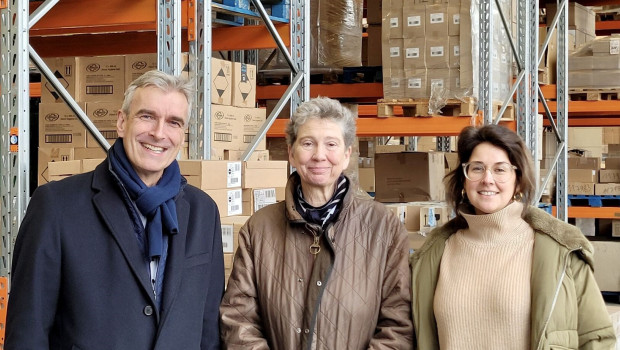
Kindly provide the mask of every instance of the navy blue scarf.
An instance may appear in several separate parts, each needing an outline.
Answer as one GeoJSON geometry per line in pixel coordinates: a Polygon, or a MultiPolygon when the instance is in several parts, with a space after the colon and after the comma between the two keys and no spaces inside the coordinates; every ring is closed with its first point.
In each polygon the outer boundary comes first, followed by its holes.
{"type": "Polygon", "coordinates": [[[156,185],[151,187],[146,186],[137,174],[126,155],[123,145],[123,138],[118,138],[107,154],[112,171],[116,174],[128,193],[130,198],[134,201],[138,209],[147,219],[146,230],[148,245],[148,254],[151,259],[162,256],[163,246],[163,236],[164,232],[171,235],[178,234],[178,223],[174,199],[179,193],[181,186],[181,177],[178,164],[175,159],[164,171],[162,177],[156,185]]]}

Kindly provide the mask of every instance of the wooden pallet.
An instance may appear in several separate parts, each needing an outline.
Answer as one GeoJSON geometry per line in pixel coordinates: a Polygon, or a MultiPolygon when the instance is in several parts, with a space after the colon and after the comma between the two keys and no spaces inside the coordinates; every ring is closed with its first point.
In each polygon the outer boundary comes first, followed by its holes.
{"type": "Polygon", "coordinates": [[[379,99],[377,105],[377,113],[378,117],[392,117],[397,116],[394,111],[394,107],[398,106],[402,108],[404,117],[421,117],[444,116],[472,116],[477,115],[477,106],[475,101],[473,98],[469,98],[463,101],[455,99],[448,99],[445,106],[441,108],[441,114],[434,114],[429,111],[430,99],[426,98],[427,99],[379,99]]]}
{"type": "Polygon", "coordinates": [[[616,89],[569,89],[568,94],[569,100],[574,101],[591,101],[614,100],[620,100],[620,88],[616,89]]]}
{"type": "MultiPolygon", "coordinates": [[[[515,112],[514,105],[508,105],[505,110],[500,120],[503,121],[510,121],[515,120],[515,112]]],[[[500,112],[503,102],[493,102],[493,110],[494,120],[499,112],[500,112]]]]}

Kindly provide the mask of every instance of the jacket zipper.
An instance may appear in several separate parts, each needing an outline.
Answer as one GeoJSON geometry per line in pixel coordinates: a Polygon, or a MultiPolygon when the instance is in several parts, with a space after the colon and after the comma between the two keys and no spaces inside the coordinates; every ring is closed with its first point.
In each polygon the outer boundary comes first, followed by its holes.
{"type": "Polygon", "coordinates": [[[573,252],[583,249],[580,247],[569,251],[566,255],[565,261],[562,273],[557,285],[551,308],[546,320],[543,328],[539,336],[539,342],[536,350],[542,349],[543,341],[543,335],[546,330],[552,314],[554,310],[563,280],[566,274],[568,262],[569,262],[570,256],[573,252]]]}

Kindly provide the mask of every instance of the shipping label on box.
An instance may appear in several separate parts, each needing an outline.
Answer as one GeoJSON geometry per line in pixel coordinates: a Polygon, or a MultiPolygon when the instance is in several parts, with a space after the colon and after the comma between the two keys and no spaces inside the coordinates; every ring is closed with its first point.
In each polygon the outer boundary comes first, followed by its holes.
{"type": "Polygon", "coordinates": [[[127,87],[136,79],[148,71],[158,69],[158,55],[155,53],[149,53],[145,54],[129,54],[125,55],[125,87],[127,87]]]}
{"type": "Polygon", "coordinates": [[[80,102],[106,102],[123,100],[125,88],[125,56],[119,55],[116,56],[77,57],[76,100],[80,102]]]}
{"type": "Polygon", "coordinates": [[[252,108],[256,106],[256,65],[234,62],[233,65],[233,71],[232,76],[233,80],[232,93],[232,106],[247,107],[252,108]]]}
{"type": "Polygon", "coordinates": [[[242,215],[253,215],[257,211],[267,206],[285,200],[285,187],[279,187],[275,188],[249,189],[242,189],[243,203],[242,215]]]}
{"type": "Polygon", "coordinates": [[[568,182],[567,185],[567,194],[574,195],[594,195],[595,193],[594,188],[595,190],[595,184],[593,183],[584,183],[572,182],[568,182]]]}
{"type": "MultiPolygon", "coordinates": [[[[75,98],[76,74],[76,57],[56,57],[54,58],[48,58],[44,59],[45,62],[54,75],[69,94],[75,98]]],[[[46,79],[43,74],[41,77],[41,103],[64,103],[60,95],[53,86],[51,82],[46,79]]]]}
{"type": "Polygon", "coordinates": [[[238,235],[241,228],[245,223],[248,220],[249,216],[229,216],[227,217],[222,217],[220,218],[222,230],[222,242],[224,253],[234,253],[238,246],[238,235]]]}
{"type": "Polygon", "coordinates": [[[227,216],[242,215],[242,191],[239,187],[239,189],[210,189],[205,191],[215,202],[219,210],[220,216],[227,216]]]}
{"type": "Polygon", "coordinates": [[[227,105],[231,105],[232,101],[232,62],[215,58],[211,58],[211,104],[227,105]]]}
{"type": "MultiPolygon", "coordinates": [[[[45,104],[41,103],[39,106],[39,146],[42,147],[86,147],[86,128],[74,112],[64,103],[49,103],[45,104]]],[[[80,108],[85,109],[84,104],[79,104],[80,108]]]]}

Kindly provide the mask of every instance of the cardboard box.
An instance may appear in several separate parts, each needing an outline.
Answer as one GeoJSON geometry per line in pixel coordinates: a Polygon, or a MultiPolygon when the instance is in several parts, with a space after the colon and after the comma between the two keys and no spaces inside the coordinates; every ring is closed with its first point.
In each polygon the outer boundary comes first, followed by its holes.
{"type": "Polygon", "coordinates": [[[74,160],[74,148],[52,147],[38,147],[38,184],[40,186],[50,181],[48,171],[48,163],[53,162],[60,162],[65,161],[74,160]]]}
{"type": "Polygon", "coordinates": [[[254,65],[244,63],[234,62],[233,65],[232,79],[233,83],[232,90],[232,105],[240,107],[252,108],[256,107],[256,66],[254,65]]]}
{"type": "MultiPolygon", "coordinates": [[[[449,59],[449,68],[460,68],[460,36],[450,36],[448,39],[449,45],[448,43],[449,59]]],[[[460,79],[460,73],[459,75],[460,79]]]]}
{"type": "Polygon", "coordinates": [[[359,186],[363,191],[370,192],[375,192],[375,168],[358,168],[358,176],[359,186]]]}
{"type": "MultiPolygon", "coordinates": [[[[235,253],[238,247],[238,235],[241,228],[246,222],[250,217],[241,215],[239,216],[229,216],[220,218],[222,235],[222,240],[223,252],[226,254],[233,254],[235,253]]],[[[232,255],[231,256],[229,264],[232,269],[232,255]]]]}
{"type": "Polygon", "coordinates": [[[73,149],[74,155],[74,159],[78,160],[87,159],[102,159],[107,157],[107,153],[104,149],[100,148],[86,148],[82,147],[80,148],[75,148],[73,149]]]}
{"type": "MultiPolygon", "coordinates": [[[[241,137],[242,144],[240,149],[244,150],[248,147],[260,130],[266,120],[266,109],[262,108],[237,108],[237,113],[239,113],[242,120],[242,139],[241,137]]],[[[266,150],[266,137],[263,137],[254,150],[266,150]]]]}
{"type": "MultiPolygon", "coordinates": [[[[223,150],[222,160],[240,161],[245,151],[243,150],[223,150]]],[[[250,156],[248,160],[253,161],[269,161],[269,150],[255,150],[250,156]]]]}
{"type": "Polygon", "coordinates": [[[605,160],[605,169],[610,170],[614,169],[615,170],[620,169],[620,157],[607,157],[605,160]]]}
{"type": "Polygon", "coordinates": [[[425,38],[412,38],[410,39],[403,39],[404,51],[404,58],[403,65],[406,72],[409,69],[417,69],[424,70],[425,66],[425,62],[426,42],[425,38]]]}
{"type": "Polygon", "coordinates": [[[428,98],[427,70],[423,68],[418,69],[405,69],[406,80],[406,84],[405,89],[406,98],[428,98]]]}
{"type": "Polygon", "coordinates": [[[242,163],[242,188],[254,188],[277,187],[285,187],[288,179],[288,161],[248,161],[242,163]]]}
{"type": "Polygon", "coordinates": [[[442,180],[445,172],[444,167],[444,155],[440,152],[406,152],[404,153],[380,153],[375,155],[375,200],[382,202],[407,202],[425,200],[444,200],[445,192],[442,180]]]}
{"type": "Polygon", "coordinates": [[[425,56],[426,68],[430,69],[434,69],[449,68],[450,55],[449,48],[449,42],[448,35],[444,37],[432,38],[426,38],[426,45],[425,56]]]}
{"type": "Polygon", "coordinates": [[[403,38],[403,23],[402,25],[403,8],[402,1],[395,1],[383,0],[389,2],[389,6],[382,6],[382,26],[386,32],[386,36],[390,38],[403,38]]]}
{"type": "Polygon", "coordinates": [[[187,179],[190,184],[203,190],[231,188],[236,188],[241,186],[242,171],[241,170],[241,161],[203,160],[182,160],[178,162],[181,174],[187,179]]]}
{"type": "Polygon", "coordinates": [[[129,54],[125,55],[125,75],[124,79],[126,88],[136,79],[145,73],[151,70],[158,70],[158,55],[155,53],[147,53],[145,54],[129,54]]]}
{"type": "Polygon", "coordinates": [[[602,183],[620,183],[620,169],[601,169],[599,172],[599,182],[602,183]]]}
{"type": "Polygon", "coordinates": [[[407,147],[406,145],[376,145],[375,150],[375,158],[377,153],[396,153],[405,152],[407,147]]]}
{"type": "Polygon", "coordinates": [[[617,268],[620,266],[620,242],[612,241],[591,241],[594,249],[594,276],[601,291],[612,292],[616,292],[620,291],[620,269],[617,268]]]}
{"type": "Polygon", "coordinates": [[[426,6],[426,11],[425,36],[428,38],[442,38],[447,37],[449,32],[448,27],[448,8],[447,4],[434,4],[426,6]]]}
{"type": "Polygon", "coordinates": [[[389,39],[387,47],[389,59],[382,62],[389,63],[389,67],[393,70],[404,70],[404,39],[389,39]]]}
{"type": "Polygon", "coordinates": [[[232,101],[232,62],[216,58],[211,58],[211,103],[221,105],[231,105],[232,101]]]}
{"type": "MultiPolygon", "coordinates": [[[[86,128],[74,112],[64,103],[41,103],[39,106],[39,147],[86,147],[86,128]]],[[[84,104],[79,104],[80,108],[85,109],[84,104]]]]}
{"type": "Polygon", "coordinates": [[[405,205],[401,203],[386,203],[385,205],[387,209],[394,213],[396,215],[400,222],[404,224],[406,219],[406,205],[405,205]]]}
{"type": "Polygon", "coordinates": [[[620,195],[620,183],[605,183],[603,184],[595,184],[595,190],[594,194],[597,195],[620,195]]]}
{"type": "Polygon", "coordinates": [[[568,169],[583,169],[600,170],[600,158],[594,157],[567,157],[567,165],[568,169]]]}
{"type": "Polygon", "coordinates": [[[445,91],[449,91],[450,74],[450,70],[446,68],[442,69],[427,69],[427,87],[429,95],[431,98],[437,95],[441,97],[445,96],[445,91]]]}
{"type": "Polygon", "coordinates": [[[567,182],[567,194],[574,195],[594,195],[595,193],[594,188],[595,190],[595,185],[596,184],[592,183],[567,182]]]}
{"type": "Polygon", "coordinates": [[[233,216],[242,214],[242,191],[240,187],[236,189],[209,189],[204,191],[215,201],[219,211],[220,216],[233,216]]]}
{"type": "MultiPolygon", "coordinates": [[[[89,118],[97,128],[104,138],[105,138],[111,146],[118,137],[117,128],[118,111],[120,110],[123,101],[115,101],[111,102],[90,102],[86,103],[85,112],[89,118]]],[[[86,148],[102,148],[91,133],[87,131],[86,138],[86,148]]]]}
{"type": "Polygon", "coordinates": [[[96,167],[104,161],[104,159],[82,159],[81,162],[81,172],[84,173],[89,172],[95,170],[96,167]]]}
{"type": "Polygon", "coordinates": [[[583,182],[594,183],[598,182],[597,170],[587,169],[572,169],[568,168],[568,182],[583,182]]]}
{"type": "Polygon", "coordinates": [[[122,100],[124,96],[125,88],[125,57],[121,55],[115,55],[111,56],[77,57],[76,100],[80,102],[108,102],[122,100]]]}
{"type": "Polygon", "coordinates": [[[460,35],[460,3],[458,4],[449,4],[447,9],[448,13],[448,34],[451,36],[456,36],[460,35]]]}
{"type": "Polygon", "coordinates": [[[431,230],[444,224],[449,220],[449,210],[447,206],[443,205],[439,205],[435,206],[425,206],[420,209],[419,221],[420,223],[420,231],[425,233],[431,231],[431,230]]]}
{"type": "MultiPolygon", "coordinates": [[[[76,57],[55,57],[53,58],[45,58],[44,61],[52,72],[69,94],[75,98],[76,74],[76,57]]],[[[64,103],[60,95],[52,85],[45,77],[44,75],[41,75],[41,103],[64,103]]]]}
{"type": "Polygon", "coordinates": [[[403,38],[407,39],[410,38],[424,38],[426,33],[425,32],[425,23],[426,25],[425,14],[426,10],[424,4],[413,4],[408,2],[403,5],[403,38]]]}
{"type": "Polygon", "coordinates": [[[384,64],[383,69],[383,75],[384,83],[383,81],[384,98],[389,99],[394,99],[405,98],[405,90],[406,82],[405,73],[404,69],[393,69],[388,66],[386,68],[385,62],[389,62],[389,55],[387,59],[384,55],[383,60],[384,64]]]}
{"type": "Polygon", "coordinates": [[[69,176],[82,173],[81,172],[82,165],[80,160],[68,160],[70,161],[48,162],[48,174],[50,177],[62,175],[69,176]]]}
{"type": "Polygon", "coordinates": [[[258,189],[254,188],[242,189],[242,215],[253,215],[257,211],[264,207],[285,200],[285,187],[272,187],[270,188],[262,188],[258,189]]]}
{"type": "Polygon", "coordinates": [[[596,227],[594,218],[575,218],[575,226],[580,229],[582,233],[586,236],[595,236],[595,229],[596,227]]]}
{"type": "Polygon", "coordinates": [[[620,237],[620,220],[612,220],[612,236],[615,237],[620,237]]]}

